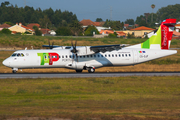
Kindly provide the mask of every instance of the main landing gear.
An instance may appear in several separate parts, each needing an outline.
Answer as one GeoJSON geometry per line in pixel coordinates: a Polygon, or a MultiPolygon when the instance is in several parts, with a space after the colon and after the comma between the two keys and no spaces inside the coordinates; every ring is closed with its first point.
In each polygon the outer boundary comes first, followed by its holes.
{"type": "MultiPolygon", "coordinates": [[[[95,71],[95,67],[85,67],[82,69],[87,70],[88,70],[89,73],[94,73],[95,71]]],[[[83,70],[76,70],[76,73],[82,73],[83,70]]]]}
{"type": "Polygon", "coordinates": [[[95,67],[92,67],[88,69],[89,74],[90,73],[94,73],[95,71],[95,67]]]}

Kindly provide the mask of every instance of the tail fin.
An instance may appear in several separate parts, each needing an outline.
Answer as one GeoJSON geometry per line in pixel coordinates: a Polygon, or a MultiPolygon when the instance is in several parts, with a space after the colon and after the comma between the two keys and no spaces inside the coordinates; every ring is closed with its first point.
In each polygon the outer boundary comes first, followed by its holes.
{"type": "Polygon", "coordinates": [[[167,19],[163,21],[160,26],[158,30],[155,35],[151,36],[150,38],[143,43],[141,43],[141,48],[150,49],[169,49],[171,40],[172,38],[172,36],[175,24],[176,24],[176,19],[167,19]]]}

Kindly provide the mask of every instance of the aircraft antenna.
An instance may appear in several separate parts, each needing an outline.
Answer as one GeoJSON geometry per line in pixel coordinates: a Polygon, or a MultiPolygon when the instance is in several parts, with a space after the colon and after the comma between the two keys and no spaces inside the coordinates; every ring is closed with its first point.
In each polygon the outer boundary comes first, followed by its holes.
{"type": "Polygon", "coordinates": [[[112,5],[110,8],[110,19],[112,22],[112,13],[113,9],[112,11],[112,5]]]}

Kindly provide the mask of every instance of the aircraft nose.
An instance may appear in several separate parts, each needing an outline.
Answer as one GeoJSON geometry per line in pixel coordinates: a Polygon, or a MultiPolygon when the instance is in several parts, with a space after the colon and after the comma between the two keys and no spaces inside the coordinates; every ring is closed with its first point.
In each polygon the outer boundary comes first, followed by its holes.
{"type": "Polygon", "coordinates": [[[9,59],[8,61],[7,59],[2,62],[3,65],[9,67],[7,66],[11,66],[10,65],[9,59]]]}

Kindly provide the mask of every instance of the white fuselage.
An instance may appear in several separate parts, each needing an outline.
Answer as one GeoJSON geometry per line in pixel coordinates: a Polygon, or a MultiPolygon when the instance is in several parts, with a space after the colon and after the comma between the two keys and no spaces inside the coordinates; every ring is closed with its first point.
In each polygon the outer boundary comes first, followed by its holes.
{"type": "Polygon", "coordinates": [[[3,64],[8,67],[13,68],[21,69],[30,68],[67,68],[71,69],[80,70],[84,69],[85,65],[87,67],[93,67],[98,68],[108,66],[117,66],[132,65],[144,62],[162,57],[170,55],[177,53],[177,51],[175,50],[171,50],[141,49],[123,48],[119,50],[113,50],[115,51],[102,53],[101,52],[89,55],[79,56],[76,59],[76,55],[71,52],[70,49],[62,49],[42,50],[20,50],[13,53],[17,55],[15,55],[10,57],[3,61],[3,64]],[[18,57],[17,54],[21,54],[18,57]]]}

